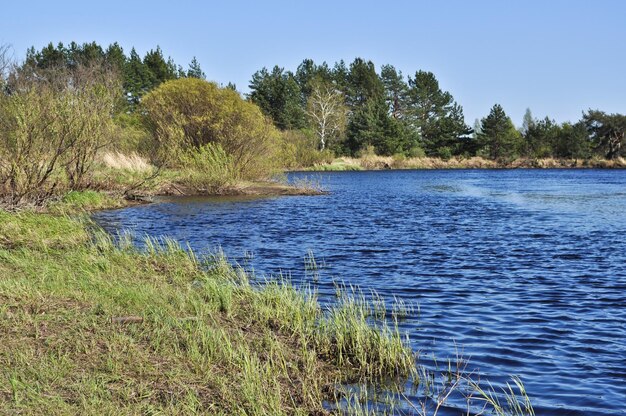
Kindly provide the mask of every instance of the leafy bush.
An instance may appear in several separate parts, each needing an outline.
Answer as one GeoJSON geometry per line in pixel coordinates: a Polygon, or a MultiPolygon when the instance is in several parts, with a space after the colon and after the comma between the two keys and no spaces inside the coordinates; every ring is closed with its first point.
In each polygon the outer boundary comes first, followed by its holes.
{"type": "Polygon", "coordinates": [[[112,74],[90,68],[78,69],[71,73],[49,72],[47,77],[34,77],[15,73],[7,88],[10,93],[0,94],[0,197],[11,204],[18,204],[25,201],[40,203],[65,188],[80,189],[85,185],[85,179],[93,164],[96,154],[111,136],[111,115],[118,95],[117,80],[112,74]]]}
{"type": "Polygon", "coordinates": [[[148,155],[153,147],[154,142],[150,133],[145,127],[139,114],[133,113],[120,113],[115,116],[113,120],[114,127],[114,134],[116,139],[114,144],[110,150],[117,153],[130,154],[137,153],[141,155],[148,155]]]}
{"type": "Polygon", "coordinates": [[[452,152],[450,148],[446,146],[442,147],[441,147],[437,150],[437,154],[442,160],[447,161],[451,159],[452,157],[452,152]]]}
{"type": "Polygon", "coordinates": [[[333,152],[327,149],[322,151],[318,150],[318,140],[310,131],[296,130],[287,130],[282,133],[282,155],[281,159],[284,167],[292,169],[311,167],[320,164],[326,164],[331,163],[334,158],[333,152]]]}
{"type": "Polygon", "coordinates": [[[232,156],[228,155],[220,145],[215,143],[208,143],[197,148],[188,149],[181,154],[180,161],[184,167],[181,173],[180,178],[183,183],[194,188],[215,191],[220,189],[238,179],[232,156]]]}
{"type": "Polygon", "coordinates": [[[154,135],[156,147],[155,160],[161,164],[174,167],[182,166],[185,159],[185,153],[191,149],[198,149],[208,144],[218,144],[226,153],[231,160],[235,175],[242,179],[256,179],[268,177],[279,167],[279,134],[270,121],[265,118],[257,106],[242,99],[236,91],[220,88],[216,84],[199,79],[186,78],[166,82],[145,96],[142,103],[147,126],[154,135]]]}
{"type": "Polygon", "coordinates": [[[407,156],[410,158],[422,158],[426,157],[426,154],[424,150],[420,147],[416,145],[412,147],[407,151],[407,156]]]}

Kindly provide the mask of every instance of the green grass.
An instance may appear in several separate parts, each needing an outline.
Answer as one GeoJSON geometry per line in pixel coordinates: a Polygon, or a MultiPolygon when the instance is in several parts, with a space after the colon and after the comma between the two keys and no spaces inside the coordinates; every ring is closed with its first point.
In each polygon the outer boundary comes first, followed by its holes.
{"type": "MultiPolygon", "coordinates": [[[[365,307],[348,296],[329,312],[321,309],[312,293],[302,293],[283,281],[272,281],[260,287],[250,285],[248,274],[230,265],[221,254],[199,258],[170,240],[147,240],[145,251],[140,252],[123,236],[118,243],[84,219],[24,212],[17,214],[0,211],[0,377],[0,414],[30,414],[39,415],[86,414],[302,414],[323,413],[322,401],[329,398],[338,383],[386,378],[406,378],[414,372],[414,355],[396,328],[389,324],[371,325],[365,307]],[[111,323],[111,317],[138,316],[143,322],[123,324],[111,323]]],[[[72,195],[69,201],[82,206],[98,198],[93,195],[72,195]]]]}
{"type": "Polygon", "coordinates": [[[102,192],[90,190],[86,190],[84,191],[71,191],[62,197],[59,202],[50,204],[50,210],[57,212],[74,212],[83,210],[86,211],[90,211],[121,206],[122,202],[119,198],[115,198],[102,192]]]}

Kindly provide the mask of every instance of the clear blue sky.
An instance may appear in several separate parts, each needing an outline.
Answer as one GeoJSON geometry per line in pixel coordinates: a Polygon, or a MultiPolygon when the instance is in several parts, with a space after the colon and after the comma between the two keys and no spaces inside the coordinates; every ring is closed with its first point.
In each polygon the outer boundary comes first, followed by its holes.
{"type": "Polygon", "coordinates": [[[342,58],[348,63],[358,56],[371,60],[378,66],[389,62],[408,75],[420,69],[434,72],[443,88],[449,91],[463,107],[468,124],[486,115],[494,103],[500,103],[518,126],[527,106],[538,116],[549,115],[558,121],[577,120],[584,109],[597,108],[610,112],[626,113],[626,0],[554,0],[398,1],[394,2],[321,0],[303,2],[293,1],[127,1],[110,0],[97,2],[58,0],[54,1],[6,2],[0,5],[0,43],[12,43],[18,58],[23,58],[27,46],[39,48],[50,42],[93,41],[104,45],[118,40],[127,53],[133,45],[141,55],[158,44],[178,63],[186,66],[195,54],[209,79],[222,83],[235,82],[241,92],[245,92],[252,73],[264,66],[279,65],[292,70],[305,58],[332,63],[342,58]]]}

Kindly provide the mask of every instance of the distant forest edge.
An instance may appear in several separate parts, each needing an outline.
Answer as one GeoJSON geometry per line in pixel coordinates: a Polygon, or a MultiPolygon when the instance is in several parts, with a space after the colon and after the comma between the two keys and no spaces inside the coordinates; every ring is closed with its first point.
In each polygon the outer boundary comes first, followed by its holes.
{"type": "MultiPolygon", "coordinates": [[[[527,110],[520,128],[516,129],[513,123],[499,104],[495,104],[487,116],[470,127],[465,122],[462,106],[455,101],[451,93],[441,89],[434,73],[419,70],[406,77],[391,65],[382,65],[378,73],[373,62],[357,57],[349,66],[342,60],[331,66],[325,62],[318,64],[306,58],[294,72],[275,66],[270,70],[263,68],[252,75],[246,98],[259,106],[264,114],[270,117],[280,130],[302,130],[318,137],[320,149],[330,148],[338,155],[355,156],[370,146],[380,155],[431,156],[445,159],[454,156],[480,156],[490,159],[526,157],[535,158],[587,158],[599,156],[611,159],[624,155],[622,144],[626,127],[626,116],[595,110],[586,111],[579,122],[560,124],[548,117],[537,119],[527,110]]],[[[195,56],[186,70],[171,59],[165,59],[159,47],[146,53],[142,60],[133,47],[128,57],[116,42],[105,49],[95,43],[78,44],[72,43],[68,46],[50,44],[38,51],[31,47],[24,64],[42,68],[60,65],[72,66],[76,63],[104,62],[118,69],[122,75],[124,91],[131,102],[138,103],[142,96],[165,81],[183,77],[206,78],[195,56]]],[[[236,89],[235,84],[229,83],[226,88],[236,89]]]]}
{"type": "Polygon", "coordinates": [[[93,173],[105,151],[136,155],[160,171],[171,168],[172,181],[204,189],[217,189],[235,181],[265,179],[280,170],[326,165],[336,157],[391,157],[395,160],[429,158],[458,161],[476,157],[506,165],[518,159],[618,160],[621,167],[626,150],[623,146],[626,116],[589,108],[576,123],[558,123],[548,117],[537,119],[527,110],[519,129],[500,105],[495,103],[488,115],[469,126],[464,119],[463,109],[450,92],[442,90],[434,73],[420,70],[406,77],[392,65],[375,66],[372,62],[357,57],[348,65],[342,60],[331,65],[306,59],[293,72],[278,66],[260,69],[252,75],[248,93],[243,97],[230,82],[226,87],[208,81],[196,58],[185,68],[166,57],[158,46],[141,57],[133,47],[127,54],[117,42],[104,48],[95,42],[80,44],[74,42],[28,49],[24,60],[16,64],[7,45],[0,45],[0,190],[4,200],[21,201],[69,190],[79,190],[98,182],[93,173]],[[38,159],[36,166],[22,167],[22,163],[38,159]]]}

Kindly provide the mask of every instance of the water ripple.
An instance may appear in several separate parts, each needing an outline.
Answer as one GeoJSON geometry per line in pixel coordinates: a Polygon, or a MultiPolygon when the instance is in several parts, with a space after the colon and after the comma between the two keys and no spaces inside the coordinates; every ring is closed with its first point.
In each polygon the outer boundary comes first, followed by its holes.
{"type": "MultiPolygon", "coordinates": [[[[332,301],[337,281],[360,286],[367,294],[371,289],[390,299],[394,297],[419,306],[400,326],[410,335],[412,344],[423,356],[454,357],[459,347],[484,378],[503,384],[511,373],[519,375],[524,381],[538,415],[599,416],[626,414],[626,227],[626,172],[594,170],[428,171],[324,173],[315,175],[332,193],[323,197],[252,198],[165,200],[159,204],[99,213],[95,217],[107,230],[130,229],[138,235],[168,235],[191,244],[195,250],[222,248],[231,258],[254,269],[259,274],[289,274],[296,284],[317,284],[322,303],[332,301]],[[304,270],[304,258],[310,249],[324,266],[313,280],[304,270]]],[[[451,406],[445,414],[462,414],[451,406]]]]}

